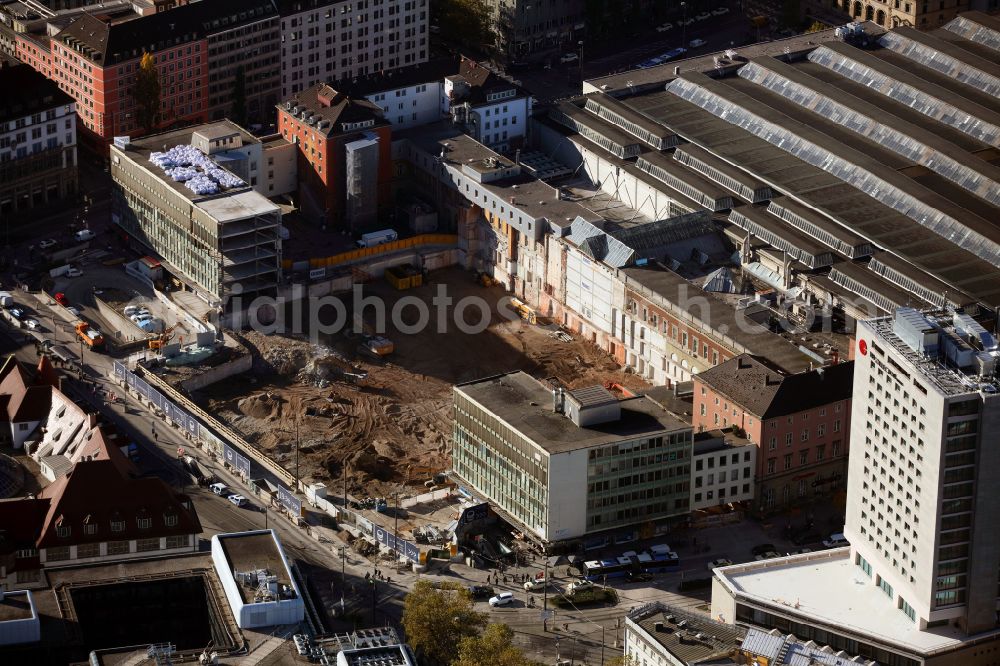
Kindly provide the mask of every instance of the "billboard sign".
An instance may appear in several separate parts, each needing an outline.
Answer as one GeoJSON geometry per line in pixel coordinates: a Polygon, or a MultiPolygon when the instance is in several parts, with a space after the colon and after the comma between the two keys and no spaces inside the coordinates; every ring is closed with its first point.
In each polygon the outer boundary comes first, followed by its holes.
{"type": "Polygon", "coordinates": [[[380,526],[375,526],[374,531],[374,535],[377,541],[388,548],[392,549],[414,562],[419,562],[419,550],[416,545],[403,539],[399,539],[394,535],[392,531],[380,526]]]}
{"type": "Polygon", "coordinates": [[[298,516],[302,516],[302,505],[301,501],[291,493],[291,491],[283,487],[279,487],[277,493],[279,503],[287,509],[292,514],[298,516]]]}

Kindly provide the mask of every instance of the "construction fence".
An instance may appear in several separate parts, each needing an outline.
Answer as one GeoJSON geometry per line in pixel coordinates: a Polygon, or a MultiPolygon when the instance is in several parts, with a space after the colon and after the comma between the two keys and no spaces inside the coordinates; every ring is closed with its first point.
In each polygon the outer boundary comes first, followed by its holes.
{"type": "MultiPolygon", "coordinates": [[[[388,242],[372,247],[360,248],[325,257],[313,257],[308,260],[310,269],[326,268],[333,267],[360,261],[369,258],[422,247],[440,246],[457,247],[459,237],[455,234],[422,234],[412,237],[388,242]]],[[[283,270],[293,270],[297,261],[286,259],[282,261],[283,270]]]]}

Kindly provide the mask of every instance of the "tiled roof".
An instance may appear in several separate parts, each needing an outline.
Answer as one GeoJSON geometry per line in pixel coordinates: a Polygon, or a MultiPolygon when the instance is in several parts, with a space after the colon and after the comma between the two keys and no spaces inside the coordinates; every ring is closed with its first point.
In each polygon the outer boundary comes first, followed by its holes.
{"type": "Polygon", "coordinates": [[[208,35],[225,31],[272,16],[278,17],[272,0],[212,0],[212,2],[195,2],[165,11],[110,25],[90,14],[84,13],[56,35],[56,39],[68,44],[85,47],[80,53],[99,65],[106,66],[140,57],[144,51],[154,52],[162,49],[197,40],[208,35]]]}
{"type": "Polygon", "coordinates": [[[73,99],[59,88],[57,84],[34,70],[31,66],[19,63],[15,65],[0,67],[0,90],[6,91],[0,98],[0,124],[45,110],[73,103],[73,99]]]}
{"type": "Polygon", "coordinates": [[[849,399],[853,390],[853,362],[846,362],[796,374],[786,374],[753,355],[743,354],[696,375],[697,379],[761,419],[792,414],[822,405],[849,399]]]}
{"type": "Polygon", "coordinates": [[[201,526],[190,499],[182,494],[177,494],[161,480],[156,478],[131,478],[121,473],[114,460],[89,460],[79,462],[70,473],[44,488],[39,494],[39,499],[49,500],[49,507],[42,523],[37,543],[39,548],[85,543],[201,533],[201,526]],[[56,534],[59,527],[69,528],[69,536],[61,537],[56,534]],[[85,530],[85,525],[96,525],[96,531],[89,535],[85,530]],[[112,523],[122,523],[121,531],[112,531],[112,523]],[[140,520],[150,520],[148,529],[140,527],[140,520]],[[175,517],[174,525],[166,524],[175,517]]]}
{"type": "Polygon", "coordinates": [[[314,127],[322,134],[329,137],[343,132],[342,125],[362,122],[373,120],[375,127],[388,124],[382,116],[382,108],[366,99],[356,99],[349,96],[325,83],[318,83],[300,92],[278,108],[290,114],[294,108],[300,107],[299,114],[292,114],[294,118],[314,127]],[[301,118],[301,114],[310,112],[313,114],[307,120],[301,118]]]}
{"type": "Polygon", "coordinates": [[[51,403],[53,387],[47,386],[31,386],[22,391],[11,394],[8,404],[8,418],[11,423],[21,423],[35,421],[41,421],[48,414],[51,403]]]}

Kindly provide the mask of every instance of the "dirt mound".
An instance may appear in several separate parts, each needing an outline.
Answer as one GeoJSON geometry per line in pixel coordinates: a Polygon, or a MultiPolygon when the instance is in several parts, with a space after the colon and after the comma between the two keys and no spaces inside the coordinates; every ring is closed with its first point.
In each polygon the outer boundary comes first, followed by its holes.
{"type": "Polygon", "coordinates": [[[280,411],[281,405],[280,399],[272,394],[266,393],[262,393],[239,400],[237,404],[239,410],[243,415],[258,419],[273,419],[277,418],[280,411]]]}

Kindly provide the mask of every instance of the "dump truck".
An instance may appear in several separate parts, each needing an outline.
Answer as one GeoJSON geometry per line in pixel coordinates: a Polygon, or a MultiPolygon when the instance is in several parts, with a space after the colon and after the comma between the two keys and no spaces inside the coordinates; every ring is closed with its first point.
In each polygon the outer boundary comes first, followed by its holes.
{"type": "Polygon", "coordinates": [[[85,344],[95,351],[103,350],[105,341],[99,330],[90,326],[90,324],[84,321],[80,321],[76,325],[75,329],[78,336],[82,339],[85,344]]]}

